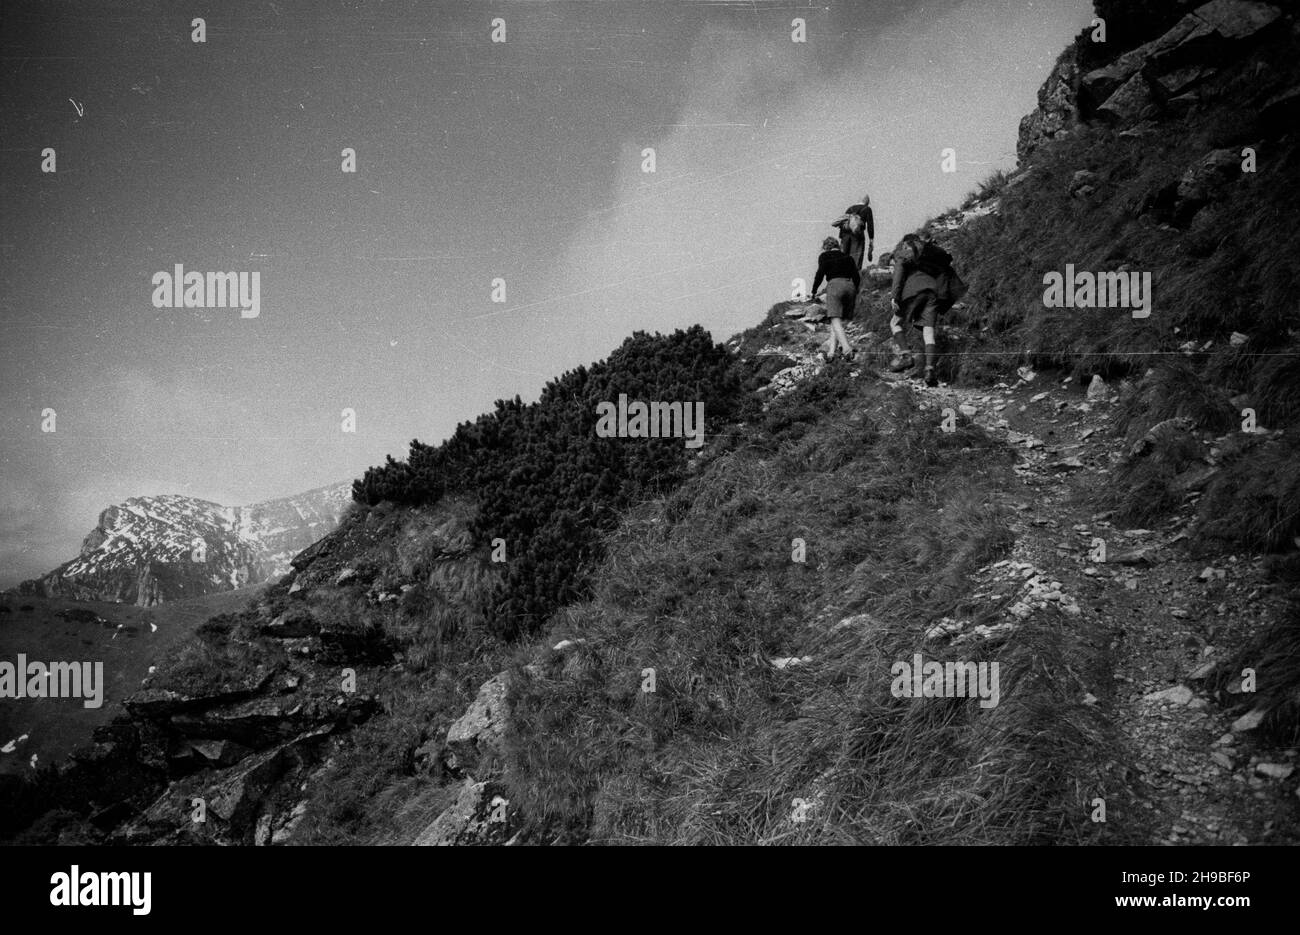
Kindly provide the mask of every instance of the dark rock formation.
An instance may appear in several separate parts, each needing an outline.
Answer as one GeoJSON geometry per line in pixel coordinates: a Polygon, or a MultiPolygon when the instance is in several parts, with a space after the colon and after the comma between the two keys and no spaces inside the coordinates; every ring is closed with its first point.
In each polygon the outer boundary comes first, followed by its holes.
{"type": "Polygon", "coordinates": [[[1076,100],[1079,81],[1078,47],[1072,44],[1061,55],[1038,93],[1038,107],[1020,121],[1017,145],[1017,158],[1023,163],[1042,143],[1066,136],[1077,123],[1078,115],[1076,100]]]}

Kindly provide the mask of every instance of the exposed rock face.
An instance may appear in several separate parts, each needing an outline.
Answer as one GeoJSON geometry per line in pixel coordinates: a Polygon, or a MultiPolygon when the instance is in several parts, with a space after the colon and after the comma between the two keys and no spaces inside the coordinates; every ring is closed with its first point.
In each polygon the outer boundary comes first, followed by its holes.
{"type": "Polygon", "coordinates": [[[1096,116],[1118,125],[1128,125],[1163,109],[1176,108],[1201,84],[1218,73],[1222,65],[1240,56],[1252,41],[1282,16],[1279,8],[1252,0],[1212,0],[1185,16],[1163,35],[1126,53],[1107,66],[1087,73],[1079,81],[1078,105],[1083,118],[1096,116]]]}
{"type": "Polygon", "coordinates": [[[24,590],[51,597],[124,602],[146,606],[256,584],[287,572],[292,555],[334,529],[349,499],[349,486],[342,483],[291,497],[240,507],[227,507],[208,501],[177,495],[132,498],[101,513],[96,528],[87,535],[77,557],[35,581],[24,583],[24,590]]]}
{"type": "Polygon", "coordinates": [[[1045,142],[1064,137],[1076,125],[1078,118],[1076,97],[1079,81],[1078,49],[1072,44],[1061,55],[1038,93],[1038,107],[1021,120],[1017,144],[1018,159],[1022,162],[1045,142]]]}
{"type": "MultiPolygon", "coordinates": [[[[269,621],[273,608],[265,605],[236,617],[216,618],[222,624],[199,636],[216,651],[247,662],[204,688],[144,687],[123,702],[128,715],[95,732],[93,743],[73,754],[74,765],[89,786],[100,789],[99,776],[132,778],[130,787],[104,788],[107,805],[95,822],[125,843],[267,844],[287,840],[292,825],[302,818],[301,790],[325,758],[335,738],[371,716],[379,706],[373,695],[344,689],[337,664],[325,661],[319,639],[277,636],[269,621]],[[201,800],[204,820],[195,821],[196,800],[201,800]]],[[[300,624],[304,608],[294,608],[288,615],[300,624]]],[[[359,668],[360,660],[344,658],[342,664],[359,668]]]]}
{"type": "MultiPolygon", "coordinates": [[[[1101,67],[1080,74],[1080,47],[1076,41],[1063,53],[1039,91],[1037,108],[1021,120],[1017,150],[1022,165],[1043,143],[1065,136],[1082,121],[1100,120],[1124,128],[1164,113],[1183,113],[1199,101],[1200,89],[1221,72],[1223,66],[1238,58],[1283,15],[1276,6],[1256,0],[1211,0],[1183,16],[1166,32],[1101,67]]],[[[1278,110],[1291,113],[1289,101],[1278,110]]]]}
{"type": "Polygon", "coordinates": [[[482,845],[506,843],[514,820],[514,815],[500,789],[491,782],[477,782],[467,779],[462,785],[454,803],[425,828],[413,843],[417,846],[444,846],[477,844],[482,845]]]}
{"type": "Polygon", "coordinates": [[[506,696],[509,686],[509,673],[503,671],[480,686],[478,695],[467,711],[449,729],[445,745],[448,752],[448,766],[454,769],[471,770],[478,768],[480,762],[497,754],[505,730],[506,716],[506,696]]]}

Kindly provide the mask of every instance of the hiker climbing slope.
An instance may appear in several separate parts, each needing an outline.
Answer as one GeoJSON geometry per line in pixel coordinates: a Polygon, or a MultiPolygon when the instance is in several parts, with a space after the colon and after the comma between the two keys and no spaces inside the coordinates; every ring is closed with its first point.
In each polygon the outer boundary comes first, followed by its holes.
{"type": "Polygon", "coordinates": [[[891,371],[900,372],[915,365],[908,345],[910,329],[919,324],[923,331],[924,351],[924,380],[927,386],[937,386],[936,328],[938,316],[950,289],[947,283],[954,278],[951,255],[935,244],[922,240],[917,234],[907,234],[893,253],[893,280],[891,304],[894,312],[890,325],[894,341],[894,357],[888,366],[891,371]]]}
{"type": "Polygon", "coordinates": [[[833,224],[840,232],[840,249],[852,258],[857,268],[861,270],[863,266],[864,252],[867,261],[871,261],[874,250],[874,215],[870,205],[869,195],[864,195],[861,202],[850,206],[843,213],[833,224]]]}
{"type": "Polygon", "coordinates": [[[811,293],[816,296],[820,283],[826,280],[825,302],[832,333],[825,347],[826,358],[833,357],[838,346],[846,356],[853,356],[853,351],[843,327],[843,320],[852,316],[860,283],[860,273],[854,261],[840,249],[840,244],[833,238],[828,237],[823,242],[811,293]]]}

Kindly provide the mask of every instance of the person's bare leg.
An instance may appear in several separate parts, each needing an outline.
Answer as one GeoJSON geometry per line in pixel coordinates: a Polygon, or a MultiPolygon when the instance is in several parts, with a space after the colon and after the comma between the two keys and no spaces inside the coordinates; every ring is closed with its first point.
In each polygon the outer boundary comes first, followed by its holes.
{"type": "Polygon", "coordinates": [[[892,317],[890,324],[892,335],[894,356],[889,365],[889,370],[893,372],[901,372],[913,366],[912,355],[907,345],[907,341],[901,317],[897,314],[892,317]]]}
{"type": "Polygon", "coordinates": [[[845,355],[851,355],[853,350],[851,345],[848,340],[841,319],[837,318],[831,320],[832,332],[832,342],[838,342],[845,355]]]}

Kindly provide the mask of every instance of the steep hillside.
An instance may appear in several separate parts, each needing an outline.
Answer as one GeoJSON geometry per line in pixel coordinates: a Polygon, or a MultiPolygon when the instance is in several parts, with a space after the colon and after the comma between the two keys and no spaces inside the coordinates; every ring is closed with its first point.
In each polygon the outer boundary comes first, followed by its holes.
{"type": "Polygon", "coordinates": [[[825,843],[962,844],[1296,843],[1300,838],[1295,742],[1300,738],[1300,489],[1295,104],[1300,78],[1295,11],[1248,0],[1104,2],[1107,42],[1085,31],[1063,55],[1021,131],[1019,170],[993,179],[925,230],[952,251],[972,290],[941,324],[941,386],[887,373],[888,272],[871,270],[849,329],[858,357],[827,362],[817,354],[823,308],[781,301],[755,327],[719,346],[700,328],[667,336],[634,335],[606,360],[555,379],[533,404],[505,400],[438,447],[419,443],[358,480],[341,526],[293,558],[293,571],[241,611],[213,619],[152,676],[70,768],[4,787],[1,811],[20,840],[285,844],[825,843]],[[703,403],[705,444],[598,432],[600,407],[620,398],[703,403]],[[1151,276],[1149,316],[1114,304],[1048,302],[1048,283],[1069,269],[1151,276]],[[202,823],[191,817],[195,797],[212,806],[202,823]]]}
{"type": "Polygon", "coordinates": [[[208,501],[177,495],[137,497],[102,511],[95,529],[86,536],[78,556],[38,579],[20,584],[19,593],[86,600],[122,602],[146,606],[254,585],[287,572],[290,557],[334,528],[347,502],[348,484],[337,484],[290,497],[274,499],[242,507],[227,507],[208,501]]]}
{"type": "MultiPolygon", "coordinates": [[[[1084,71],[1079,62],[1097,64],[1103,53],[1085,30],[1044,85],[1040,108],[1022,125],[1020,170],[990,180],[964,210],[935,220],[927,228],[956,255],[973,288],[948,323],[954,350],[950,374],[965,384],[987,384],[1014,374],[1019,366],[1062,368],[1077,380],[1127,378],[1131,384],[1121,415],[1132,441],[1168,418],[1183,417],[1205,438],[1222,437],[1199,507],[1198,540],[1274,551],[1291,547],[1300,531],[1300,481],[1292,468],[1300,455],[1300,341],[1297,334],[1296,282],[1300,282],[1300,235],[1293,221],[1300,209],[1300,143],[1294,131],[1300,98],[1300,65],[1295,14],[1267,4],[1218,0],[1178,17],[1179,4],[1157,4],[1174,25],[1107,65],[1084,71]],[[1151,306],[1145,318],[1119,307],[1047,307],[1045,277],[1070,271],[1151,275],[1151,306]]],[[[1199,459],[1164,452],[1161,469],[1132,476],[1116,502],[1124,517],[1145,523],[1182,502],[1181,491],[1166,484],[1199,459]]]]}

